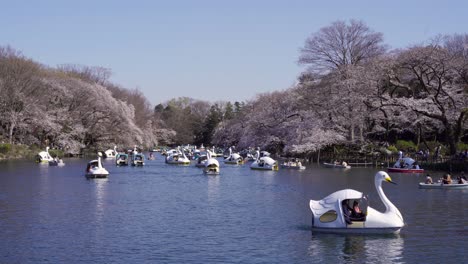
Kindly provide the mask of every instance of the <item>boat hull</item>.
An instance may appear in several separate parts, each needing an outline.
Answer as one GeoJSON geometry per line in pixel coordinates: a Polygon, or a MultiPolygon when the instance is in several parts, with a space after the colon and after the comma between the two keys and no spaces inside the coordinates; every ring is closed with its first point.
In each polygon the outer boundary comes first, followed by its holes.
{"type": "Polygon", "coordinates": [[[204,170],[204,173],[207,175],[218,175],[220,174],[219,170],[215,171],[211,170],[204,170]]]}
{"type": "Polygon", "coordinates": [[[312,231],[315,232],[325,233],[346,234],[396,234],[400,233],[401,227],[383,228],[328,228],[316,227],[312,227],[312,231]]]}
{"type": "Polygon", "coordinates": [[[85,176],[87,178],[107,178],[109,174],[98,174],[86,173],[85,176]]]}
{"type": "Polygon", "coordinates": [[[190,165],[191,162],[189,161],[166,161],[167,164],[176,165],[190,165]]]}
{"type": "Polygon", "coordinates": [[[249,167],[253,170],[259,170],[272,171],[276,171],[278,170],[277,167],[249,167]]]}
{"type": "Polygon", "coordinates": [[[422,189],[467,189],[468,187],[468,183],[462,184],[452,183],[454,184],[449,184],[435,183],[431,184],[419,183],[419,188],[422,189]]]}
{"type": "Polygon", "coordinates": [[[424,169],[413,169],[397,168],[389,168],[391,167],[387,168],[388,173],[389,172],[402,173],[424,173],[424,169]]]}
{"type": "Polygon", "coordinates": [[[224,161],[225,164],[238,165],[243,164],[243,162],[241,161],[224,161]]]}
{"type": "Polygon", "coordinates": [[[304,166],[295,166],[281,165],[281,168],[286,169],[300,170],[304,170],[307,168],[304,166]]]}
{"type": "Polygon", "coordinates": [[[348,165],[346,166],[338,164],[328,163],[323,163],[324,166],[328,168],[332,168],[347,169],[348,169],[352,167],[348,165]]]}

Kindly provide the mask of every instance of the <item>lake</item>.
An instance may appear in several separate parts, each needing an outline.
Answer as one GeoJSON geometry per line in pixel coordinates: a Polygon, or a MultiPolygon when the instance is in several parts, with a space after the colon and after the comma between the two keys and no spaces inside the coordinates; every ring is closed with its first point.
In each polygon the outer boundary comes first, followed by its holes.
{"type": "MultiPolygon", "coordinates": [[[[369,204],[380,211],[384,209],[374,186],[374,174],[380,169],[372,168],[353,168],[346,171],[307,164],[307,170],[252,171],[247,165],[221,165],[221,173],[217,176],[207,176],[194,166],[178,166],[165,164],[162,156],[158,154],[156,160],[148,161],[144,167],[115,167],[113,159],[102,162],[110,173],[109,179],[86,179],[84,175],[87,159],[65,159],[65,167],[52,167],[28,161],[0,161],[0,263],[393,263],[463,263],[467,258],[468,216],[468,190],[418,190],[418,182],[423,181],[426,175],[389,174],[397,185],[383,183],[384,192],[401,212],[406,224],[399,235],[382,236],[317,234],[311,231],[311,214],[308,204],[310,199],[319,200],[337,190],[350,188],[369,194],[369,204]]],[[[430,172],[434,179],[442,176],[441,172],[430,172]]]]}

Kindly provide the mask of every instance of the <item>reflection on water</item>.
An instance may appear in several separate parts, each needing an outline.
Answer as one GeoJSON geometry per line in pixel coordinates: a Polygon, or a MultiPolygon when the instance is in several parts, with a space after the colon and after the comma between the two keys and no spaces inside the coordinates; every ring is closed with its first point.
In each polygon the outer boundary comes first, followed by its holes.
{"type": "Polygon", "coordinates": [[[95,208],[94,212],[95,218],[95,224],[101,224],[104,213],[104,212],[106,205],[105,201],[106,193],[108,182],[108,178],[101,178],[99,179],[89,179],[87,180],[91,182],[90,183],[95,185],[94,193],[95,195],[95,201],[94,199],[95,208]]]}
{"type": "Polygon", "coordinates": [[[418,190],[418,182],[425,180],[423,175],[391,175],[397,185],[384,185],[384,190],[389,199],[400,209],[406,224],[399,236],[382,236],[311,234],[311,213],[308,205],[310,199],[320,199],[338,190],[349,188],[369,194],[369,201],[374,208],[384,210],[383,205],[375,190],[373,178],[377,169],[354,168],[346,172],[308,165],[306,170],[253,171],[248,164],[241,166],[222,166],[220,176],[206,176],[194,166],[179,167],[166,165],[160,157],[141,168],[114,166],[111,161],[105,161],[110,173],[109,178],[87,180],[83,174],[88,160],[68,159],[65,167],[56,167],[24,161],[0,162],[0,263],[312,263],[465,263],[466,246],[440,247],[458,241],[463,242],[467,236],[466,227],[468,190],[418,190]]]}
{"type": "Polygon", "coordinates": [[[206,175],[208,184],[207,195],[208,193],[208,201],[212,202],[217,200],[218,198],[219,200],[219,192],[220,176],[218,175],[206,175]]]}
{"type": "Polygon", "coordinates": [[[347,235],[325,234],[313,234],[308,251],[310,256],[319,261],[325,263],[330,263],[339,260],[340,262],[353,263],[378,263],[384,260],[393,263],[399,263],[403,262],[402,257],[404,241],[399,235],[385,235],[381,236],[373,235],[347,235]]]}

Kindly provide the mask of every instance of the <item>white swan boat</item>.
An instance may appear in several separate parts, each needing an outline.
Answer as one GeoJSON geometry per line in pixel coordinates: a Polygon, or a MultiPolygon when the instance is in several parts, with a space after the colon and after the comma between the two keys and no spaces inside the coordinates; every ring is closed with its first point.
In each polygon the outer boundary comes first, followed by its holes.
{"type": "Polygon", "coordinates": [[[205,164],[205,168],[203,170],[205,174],[210,175],[218,175],[220,172],[220,166],[218,160],[214,158],[212,158],[210,153],[208,151],[207,156],[208,158],[205,164]]]}
{"type": "Polygon", "coordinates": [[[379,196],[386,208],[385,212],[380,212],[370,207],[361,208],[362,212],[362,216],[358,218],[353,218],[348,213],[348,204],[355,201],[360,201],[366,204],[366,199],[362,193],[354,190],[348,189],[338,191],[331,194],[320,201],[310,200],[309,205],[312,212],[312,231],[339,233],[399,233],[404,224],[403,218],[400,212],[394,204],[387,198],[382,189],[382,181],[393,183],[389,175],[383,171],[378,171],[374,178],[374,183],[379,196]]]}
{"type": "Polygon", "coordinates": [[[107,178],[109,174],[109,172],[102,166],[101,159],[102,154],[100,151],[98,154],[98,158],[97,160],[93,160],[89,162],[86,168],[85,175],[88,178],[107,178]]]}
{"type": "Polygon", "coordinates": [[[111,158],[109,159],[115,158],[116,158],[116,157],[118,153],[117,151],[117,147],[115,145],[113,149],[109,149],[104,152],[105,154],[105,158],[111,158]]]}
{"type": "Polygon", "coordinates": [[[49,153],[49,147],[46,147],[46,151],[42,151],[38,153],[36,157],[36,161],[39,163],[46,163],[53,162],[54,160],[49,153]]]}
{"type": "Polygon", "coordinates": [[[278,170],[278,162],[273,159],[269,157],[260,157],[259,158],[260,154],[257,150],[257,156],[256,154],[257,159],[251,164],[250,168],[254,170],[278,170]]]}
{"type": "Polygon", "coordinates": [[[243,164],[244,162],[244,160],[240,154],[236,153],[232,153],[232,149],[230,146],[229,151],[229,155],[228,157],[224,159],[224,163],[227,164],[232,164],[236,165],[243,164]]]}
{"type": "Polygon", "coordinates": [[[187,158],[185,154],[179,150],[175,152],[173,152],[167,156],[166,157],[166,163],[170,164],[181,165],[189,165],[190,163],[190,159],[187,158]]]}
{"type": "Polygon", "coordinates": [[[211,151],[210,149],[206,149],[206,152],[210,154],[212,158],[213,157],[214,158],[218,156],[216,152],[215,147],[212,147],[211,151]]]}

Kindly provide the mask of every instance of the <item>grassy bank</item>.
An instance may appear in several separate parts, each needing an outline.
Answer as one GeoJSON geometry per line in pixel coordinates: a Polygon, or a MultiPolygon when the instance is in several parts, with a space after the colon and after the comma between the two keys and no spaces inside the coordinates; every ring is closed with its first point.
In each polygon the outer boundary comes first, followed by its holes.
{"type": "MultiPolygon", "coordinates": [[[[0,160],[9,159],[23,159],[34,160],[36,156],[40,151],[45,151],[37,146],[16,145],[14,144],[2,143],[0,146],[0,160]]],[[[64,153],[62,150],[50,149],[49,152],[52,157],[64,157],[64,153]]]]}

